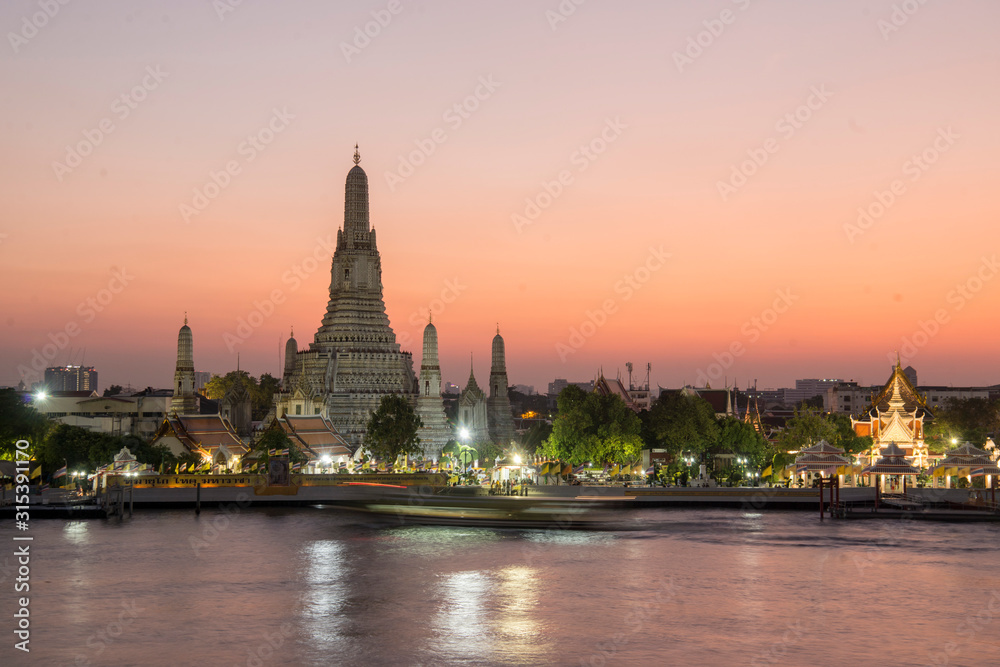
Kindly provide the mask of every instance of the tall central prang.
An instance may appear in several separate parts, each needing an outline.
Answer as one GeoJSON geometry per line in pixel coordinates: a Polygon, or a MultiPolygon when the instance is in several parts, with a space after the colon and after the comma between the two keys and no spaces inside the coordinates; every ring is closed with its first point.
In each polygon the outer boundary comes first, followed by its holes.
{"type": "Polygon", "coordinates": [[[360,156],[356,148],[354,156],[355,165],[347,174],[343,228],[337,231],[337,243],[332,262],[328,304],[320,326],[308,350],[296,353],[294,362],[286,358],[286,382],[276,400],[276,417],[286,414],[323,414],[331,420],[341,434],[354,446],[362,445],[367,420],[386,393],[401,393],[416,397],[416,384],[411,353],[401,351],[386,314],[382,289],[380,256],[377,249],[375,230],[370,228],[367,173],[359,166],[360,156]]]}

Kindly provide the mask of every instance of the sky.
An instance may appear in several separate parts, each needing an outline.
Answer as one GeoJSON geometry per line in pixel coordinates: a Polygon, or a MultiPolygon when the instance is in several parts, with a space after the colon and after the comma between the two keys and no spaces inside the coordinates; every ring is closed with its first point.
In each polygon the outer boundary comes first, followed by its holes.
{"type": "Polygon", "coordinates": [[[343,216],[344,183],[357,142],[370,185],[371,221],[379,236],[386,310],[398,339],[419,366],[423,325],[433,312],[444,381],[466,384],[471,353],[478,382],[488,379],[491,340],[498,325],[506,343],[509,382],[544,390],[554,377],[581,381],[650,367],[653,387],[689,384],[791,386],[796,378],[839,378],[884,383],[896,354],[918,371],[921,384],[982,385],[1000,383],[996,361],[1000,282],[998,214],[1000,71],[1000,4],[993,1],[775,0],[525,2],[252,0],[62,0],[6,0],[0,7],[0,281],[0,386],[38,378],[37,369],[71,362],[96,366],[102,384],[167,387],[173,379],[177,334],[186,314],[193,333],[196,370],[281,374],[281,353],[291,327],[303,349],[319,326],[328,297],[330,257],[343,216]]]}

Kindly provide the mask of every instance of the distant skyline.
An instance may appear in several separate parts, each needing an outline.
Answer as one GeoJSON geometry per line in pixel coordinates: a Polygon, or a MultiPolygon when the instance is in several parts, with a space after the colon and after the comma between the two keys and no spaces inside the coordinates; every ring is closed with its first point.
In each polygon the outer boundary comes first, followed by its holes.
{"type": "Polygon", "coordinates": [[[177,1],[69,3],[44,12],[37,1],[13,0],[0,5],[3,151],[0,155],[0,276],[4,281],[0,385],[16,385],[22,369],[71,363],[96,366],[102,385],[171,386],[178,330],[188,313],[197,370],[224,373],[237,368],[280,376],[283,345],[292,326],[301,349],[311,341],[326,307],[332,246],[343,220],[344,183],[356,142],[370,182],[371,216],[382,258],[385,304],[397,338],[419,369],[423,325],[433,309],[444,381],[465,385],[471,352],[480,385],[489,376],[490,342],[498,323],[506,344],[509,381],[543,391],[554,378],[582,381],[652,364],[652,384],[675,387],[700,381],[792,387],[796,378],[837,377],[875,385],[887,379],[897,350],[925,384],[986,385],[1000,382],[997,358],[1000,137],[995,111],[1000,105],[1000,4],[984,0],[921,4],[874,0],[816,3],[740,0],[705,3],[586,2],[564,16],[559,1],[494,4],[451,2],[278,3],[177,1]]]}

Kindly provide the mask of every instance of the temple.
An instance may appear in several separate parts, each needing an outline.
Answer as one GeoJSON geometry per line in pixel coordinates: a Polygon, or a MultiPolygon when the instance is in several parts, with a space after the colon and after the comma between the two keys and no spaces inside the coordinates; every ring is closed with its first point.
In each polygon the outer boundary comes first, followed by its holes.
{"type": "Polygon", "coordinates": [[[490,393],[487,403],[487,421],[490,440],[504,447],[511,445],[514,438],[514,431],[512,413],[508,393],[508,381],[505,360],[505,343],[500,334],[498,325],[496,334],[492,342],[492,360],[489,389],[490,393]]]}
{"type": "Polygon", "coordinates": [[[479,387],[474,375],[474,369],[470,363],[470,376],[466,386],[460,393],[457,416],[460,438],[467,443],[480,443],[489,441],[489,437],[486,394],[479,387]]]}
{"type": "Polygon", "coordinates": [[[178,333],[178,348],[173,387],[174,391],[170,410],[172,414],[182,415],[189,414],[197,414],[199,410],[197,398],[195,391],[195,381],[193,355],[193,336],[185,313],[184,323],[178,333]]]}
{"type": "Polygon", "coordinates": [[[416,402],[416,412],[422,423],[418,435],[425,458],[437,459],[448,442],[453,439],[451,427],[446,417],[441,391],[442,380],[438,357],[438,340],[436,328],[430,320],[424,330],[423,349],[419,377],[419,395],[416,402]]]}
{"type": "Polygon", "coordinates": [[[871,407],[858,419],[851,418],[857,436],[871,436],[874,442],[869,455],[873,462],[882,455],[882,451],[894,442],[916,466],[922,468],[928,465],[928,452],[924,440],[924,421],[934,417],[926,406],[926,402],[913,385],[898,360],[891,376],[880,392],[872,398],[871,407]]]}
{"type": "Polygon", "coordinates": [[[376,232],[370,225],[367,175],[359,165],[360,155],[355,147],[354,164],[346,179],[343,229],[338,229],[336,248],[332,261],[328,303],[325,314],[308,350],[298,351],[293,338],[286,346],[283,390],[275,395],[275,417],[317,414],[326,417],[353,448],[362,445],[368,419],[385,394],[399,393],[415,399],[417,391],[411,353],[401,351],[385,311],[380,257],[376,243],[376,232]]]}

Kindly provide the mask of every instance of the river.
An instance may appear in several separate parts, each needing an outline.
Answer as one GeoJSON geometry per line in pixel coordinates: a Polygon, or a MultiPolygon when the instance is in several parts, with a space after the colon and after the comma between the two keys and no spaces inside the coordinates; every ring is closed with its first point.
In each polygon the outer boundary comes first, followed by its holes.
{"type": "Polygon", "coordinates": [[[531,665],[699,665],[1000,664],[1000,525],[877,520],[821,522],[814,512],[751,512],[732,510],[644,510],[622,516],[633,530],[594,532],[376,525],[328,508],[191,512],[142,510],[128,520],[33,521],[30,530],[30,654],[13,649],[15,564],[13,525],[0,525],[3,635],[0,664],[117,665],[531,665]]]}

